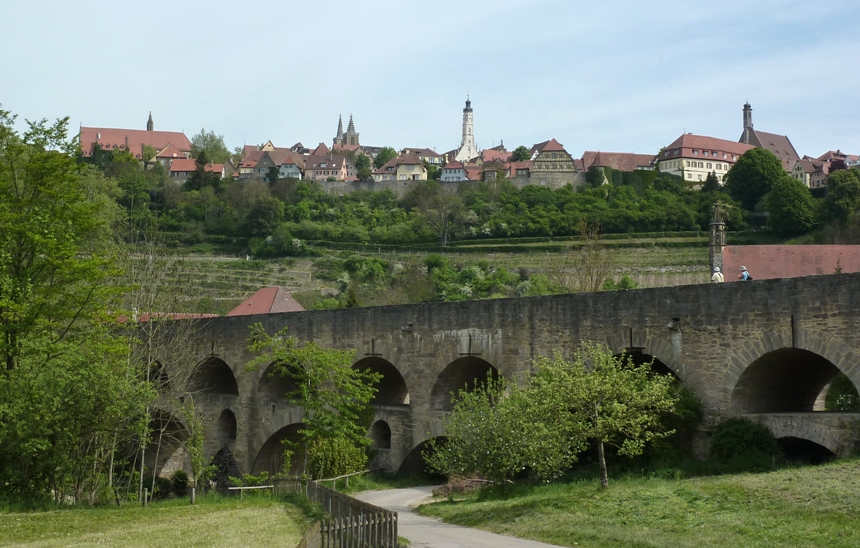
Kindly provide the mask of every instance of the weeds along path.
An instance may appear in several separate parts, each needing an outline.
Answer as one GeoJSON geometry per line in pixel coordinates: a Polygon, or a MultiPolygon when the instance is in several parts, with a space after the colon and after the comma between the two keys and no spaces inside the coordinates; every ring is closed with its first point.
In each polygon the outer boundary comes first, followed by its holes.
{"type": "Polygon", "coordinates": [[[387,509],[398,512],[398,534],[410,541],[413,548],[545,548],[555,545],[500,535],[483,531],[444,523],[435,519],[421,516],[413,512],[412,508],[430,497],[433,487],[414,487],[408,488],[365,492],[355,495],[356,498],[387,509]]]}

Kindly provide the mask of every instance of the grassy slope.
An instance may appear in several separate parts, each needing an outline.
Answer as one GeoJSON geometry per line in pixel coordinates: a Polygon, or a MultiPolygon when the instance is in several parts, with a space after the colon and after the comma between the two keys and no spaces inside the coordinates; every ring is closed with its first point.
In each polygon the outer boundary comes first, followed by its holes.
{"type": "Polygon", "coordinates": [[[296,507],[266,498],[247,497],[241,502],[236,498],[217,500],[208,499],[192,507],[186,499],[151,504],[148,508],[135,506],[96,508],[72,508],[46,512],[20,513],[0,513],[0,546],[53,547],[80,546],[115,546],[171,548],[176,547],[217,546],[231,547],[282,546],[292,547],[297,545],[306,527],[305,515],[296,507]]]}
{"type": "Polygon", "coordinates": [[[540,487],[525,495],[503,500],[479,501],[475,498],[453,503],[445,502],[421,506],[421,513],[440,517],[449,522],[565,546],[695,547],[722,546],[742,547],[801,546],[860,547],[860,461],[856,460],[811,468],[790,469],[764,474],[749,474],[681,480],[645,479],[621,479],[611,482],[608,490],[602,492],[595,481],[540,487]]]}

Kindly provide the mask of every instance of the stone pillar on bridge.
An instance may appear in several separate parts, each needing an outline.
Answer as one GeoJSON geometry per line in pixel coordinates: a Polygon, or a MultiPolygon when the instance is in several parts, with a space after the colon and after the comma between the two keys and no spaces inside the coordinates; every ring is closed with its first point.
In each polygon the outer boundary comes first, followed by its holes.
{"type": "Polygon", "coordinates": [[[725,204],[718,201],[713,206],[712,220],[710,224],[709,245],[709,252],[710,272],[713,272],[714,267],[718,267],[724,272],[722,256],[723,251],[726,245],[726,229],[725,216],[726,218],[725,204]]]}

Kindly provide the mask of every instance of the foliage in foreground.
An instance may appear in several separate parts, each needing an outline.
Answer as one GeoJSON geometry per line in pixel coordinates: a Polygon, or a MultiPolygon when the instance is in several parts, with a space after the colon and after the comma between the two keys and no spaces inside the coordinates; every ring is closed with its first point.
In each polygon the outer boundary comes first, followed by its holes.
{"type": "Polygon", "coordinates": [[[672,410],[678,398],[669,377],[653,374],[649,364],[636,365],[628,358],[615,357],[606,346],[584,343],[569,362],[557,354],[553,358],[541,357],[534,362],[536,371],[523,388],[490,379],[473,391],[461,390],[445,426],[446,440],[431,442],[425,457],[430,468],[450,477],[479,474],[498,483],[524,473],[540,479],[550,479],[559,475],[572,465],[591,439],[597,444],[602,486],[609,484],[604,449],[605,444],[615,447],[619,455],[632,457],[642,454],[646,442],[670,435],[672,431],[663,429],[663,415],[672,410]]]}
{"type": "Polygon", "coordinates": [[[679,547],[688,546],[721,547],[824,546],[849,548],[860,545],[860,500],[855,496],[860,488],[860,461],[852,460],[815,467],[796,468],[761,474],[744,474],[683,480],[630,478],[617,479],[612,490],[601,490],[595,480],[510,490],[501,498],[489,499],[483,494],[453,503],[443,502],[421,506],[420,513],[440,517],[447,522],[564,546],[610,547],[619,546],[655,547],[679,547]]]}
{"type": "Polygon", "coordinates": [[[286,447],[284,463],[288,468],[292,453],[300,450],[302,457],[301,473],[316,478],[328,477],[363,469],[367,462],[366,449],[370,442],[366,435],[373,417],[368,404],[377,390],[372,386],[380,380],[380,374],[353,369],[354,351],[325,348],[313,342],[303,343],[286,334],[286,328],[270,336],[260,323],[252,325],[248,343],[249,351],[260,354],[247,364],[247,370],[266,369],[269,365],[273,366],[272,375],[285,377],[290,380],[291,391],[285,395],[290,403],[304,408],[305,416],[299,434],[302,440],[301,447],[286,447]]]}

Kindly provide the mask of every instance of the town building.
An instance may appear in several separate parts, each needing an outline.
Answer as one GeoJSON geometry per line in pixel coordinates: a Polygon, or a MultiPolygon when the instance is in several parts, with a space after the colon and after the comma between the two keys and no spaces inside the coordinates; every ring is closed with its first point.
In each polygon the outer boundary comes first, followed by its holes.
{"type": "Polygon", "coordinates": [[[355,180],[355,168],[348,158],[344,156],[330,153],[324,156],[312,155],[305,158],[304,177],[305,180],[317,181],[322,182],[330,180],[337,181],[348,181],[355,180]]]}
{"type": "Polygon", "coordinates": [[[473,110],[468,95],[463,112],[462,134],[460,146],[454,156],[454,159],[461,162],[466,162],[478,156],[479,152],[476,145],[473,130],[474,129],[473,110]]]}
{"type": "Polygon", "coordinates": [[[433,150],[428,148],[411,148],[407,147],[400,151],[400,155],[414,154],[418,156],[421,161],[431,165],[440,166],[444,163],[442,155],[437,153],[433,150]]]}
{"type": "Polygon", "coordinates": [[[615,152],[589,151],[584,151],[582,158],[583,169],[587,171],[593,167],[609,168],[621,171],[654,170],[655,155],[651,154],[642,154],[615,152]]]}
{"type": "MultiPolygon", "coordinates": [[[[182,184],[186,182],[197,169],[196,160],[189,158],[177,158],[172,161],[169,167],[169,174],[173,181],[178,184],[182,184]]],[[[222,178],[226,178],[226,165],[212,163],[204,165],[204,171],[215,174],[222,178]]]]}
{"type": "Polygon", "coordinates": [[[578,176],[578,171],[572,157],[557,140],[553,139],[532,146],[532,165],[530,169],[530,184],[557,188],[567,184],[577,186],[582,182],[582,178],[578,176]]]}
{"type": "Polygon", "coordinates": [[[784,170],[789,173],[792,173],[794,165],[800,158],[787,136],[774,134],[755,130],[753,126],[752,117],[752,109],[750,103],[745,103],[743,109],[743,132],[739,140],[740,143],[751,145],[758,148],[763,148],[770,151],[782,161],[784,170]]]}
{"type": "Polygon", "coordinates": [[[468,176],[465,168],[463,164],[457,160],[453,160],[445,165],[441,170],[439,180],[443,182],[456,182],[468,180],[468,176]]]}
{"type": "Polygon", "coordinates": [[[373,177],[375,182],[390,181],[412,181],[427,180],[427,168],[416,154],[408,154],[393,158],[381,167],[373,172],[373,177]]]}
{"type": "MultiPolygon", "coordinates": [[[[155,150],[156,158],[170,149],[178,155],[169,158],[179,157],[190,158],[192,143],[184,133],[169,131],[155,131],[151,113],[146,124],[146,130],[94,127],[80,126],[80,138],[81,156],[86,157],[92,157],[98,148],[105,151],[125,150],[141,161],[145,160],[144,147],[148,146],[155,150]]],[[[159,160],[165,165],[169,164],[169,159],[163,156],[163,161],[159,160]]]]}
{"type": "Polygon", "coordinates": [[[661,172],[681,176],[685,181],[700,185],[706,180],[709,173],[714,173],[722,184],[727,172],[743,153],[755,147],[749,144],[739,143],[732,141],[686,133],[681,136],[664,148],[662,152],[656,160],[657,169],[661,172]]]}

